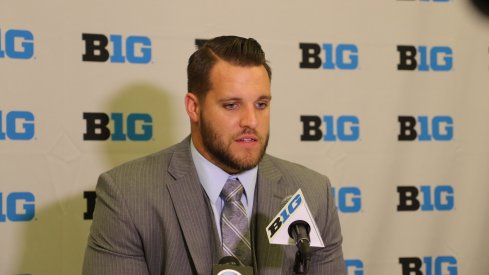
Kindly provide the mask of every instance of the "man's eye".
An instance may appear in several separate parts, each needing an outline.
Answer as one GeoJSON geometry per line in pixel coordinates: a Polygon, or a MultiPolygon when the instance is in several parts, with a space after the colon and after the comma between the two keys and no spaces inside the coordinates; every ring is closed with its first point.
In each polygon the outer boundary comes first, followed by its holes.
{"type": "Polygon", "coordinates": [[[234,103],[227,103],[223,105],[224,107],[225,108],[231,110],[236,109],[238,106],[238,104],[234,103]]]}
{"type": "Polygon", "coordinates": [[[256,105],[258,109],[264,109],[268,107],[268,103],[266,102],[258,102],[256,105]]]}

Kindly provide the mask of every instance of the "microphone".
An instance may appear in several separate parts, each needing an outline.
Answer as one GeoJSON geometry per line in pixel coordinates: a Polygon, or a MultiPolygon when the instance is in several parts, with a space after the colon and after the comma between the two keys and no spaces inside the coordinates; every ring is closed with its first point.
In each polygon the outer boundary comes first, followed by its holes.
{"type": "Polygon", "coordinates": [[[295,240],[298,250],[295,256],[294,271],[295,274],[308,274],[311,258],[310,243],[309,233],[310,231],[310,225],[306,222],[302,220],[296,220],[289,225],[288,230],[289,236],[295,240]]]}
{"type": "MultiPolygon", "coordinates": [[[[294,240],[297,247],[301,252],[305,253],[309,251],[310,243],[310,238],[309,234],[311,229],[309,223],[303,220],[294,220],[288,227],[288,235],[294,240]]],[[[284,198],[281,203],[281,206],[283,209],[293,196],[290,195],[284,198]]]]}
{"type": "Polygon", "coordinates": [[[304,254],[308,254],[309,249],[310,245],[310,240],[309,233],[311,229],[309,224],[305,221],[301,220],[296,220],[289,225],[288,229],[288,233],[290,237],[294,240],[298,249],[304,254]]]}
{"type": "Polygon", "coordinates": [[[283,206],[279,212],[266,227],[268,239],[271,244],[288,245],[294,245],[304,247],[307,243],[313,247],[325,247],[319,230],[306,202],[301,190],[299,189],[294,195],[285,197],[282,203],[283,206]]]}
{"type": "Polygon", "coordinates": [[[218,263],[217,265],[213,265],[212,271],[212,275],[253,275],[253,271],[252,267],[248,266],[244,266],[240,263],[238,259],[232,256],[226,256],[222,258],[221,258],[218,263]]]}
{"type": "Polygon", "coordinates": [[[284,199],[285,203],[280,211],[267,227],[267,235],[271,244],[296,245],[298,249],[295,257],[294,270],[294,274],[308,274],[311,257],[311,246],[318,247],[325,247],[321,235],[300,188],[295,194],[284,199]]]}

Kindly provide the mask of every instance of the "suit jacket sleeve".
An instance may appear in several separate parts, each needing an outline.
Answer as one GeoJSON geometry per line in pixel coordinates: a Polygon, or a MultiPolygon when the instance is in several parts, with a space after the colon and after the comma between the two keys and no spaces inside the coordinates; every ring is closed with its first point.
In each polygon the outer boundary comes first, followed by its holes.
{"type": "Polygon", "coordinates": [[[105,173],[100,176],[96,187],[97,199],[93,222],[91,228],[84,260],[82,275],[98,275],[102,274],[107,275],[122,275],[126,274],[137,275],[145,275],[149,274],[147,265],[145,261],[143,250],[131,213],[126,204],[124,198],[118,188],[113,179],[109,174],[105,173]]]}
{"type": "Polygon", "coordinates": [[[336,206],[334,200],[330,183],[326,177],[325,182],[327,183],[326,194],[326,201],[322,200],[319,206],[327,211],[319,211],[320,215],[325,215],[324,220],[321,224],[319,229],[321,233],[325,247],[317,250],[313,252],[313,257],[312,262],[315,264],[311,266],[310,274],[344,275],[346,273],[342,250],[342,237],[339,219],[336,206]]]}

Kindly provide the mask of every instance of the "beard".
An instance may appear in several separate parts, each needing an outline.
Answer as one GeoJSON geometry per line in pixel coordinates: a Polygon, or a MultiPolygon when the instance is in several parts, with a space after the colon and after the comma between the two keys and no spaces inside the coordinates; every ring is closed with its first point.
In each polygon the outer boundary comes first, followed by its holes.
{"type": "Polygon", "coordinates": [[[255,130],[247,128],[243,130],[243,134],[253,134],[257,135],[260,146],[258,155],[256,156],[251,153],[243,157],[234,154],[230,148],[230,144],[226,144],[224,138],[218,134],[212,124],[207,122],[201,114],[200,120],[201,122],[200,132],[204,146],[209,153],[218,163],[220,167],[229,168],[234,172],[239,173],[253,168],[258,165],[265,153],[268,144],[269,136],[269,132],[264,139],[257,134],[255,130]]]}

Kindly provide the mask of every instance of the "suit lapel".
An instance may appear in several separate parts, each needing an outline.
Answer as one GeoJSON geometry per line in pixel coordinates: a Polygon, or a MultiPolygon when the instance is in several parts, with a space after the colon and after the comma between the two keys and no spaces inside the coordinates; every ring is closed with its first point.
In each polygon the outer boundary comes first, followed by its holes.
{"type": "Polygon", "coordinates": [[[266,227],[278,213],[282,206],[282,202],[285,197],[294,193],[298,187],[280,181],[282,176],[279,170],[275,168],[269,157],[266,155],[261,162],[259,166],[258,175],[257,188],[256,193],[258,197],[254,209],[255,224],[254,245],[254,249],[256,258],[254,267],[258,266],[260,273],[271,274],[282,274],[282,269],[284,258],[284,246],[270,244],[267,236],[266,227]]]}
{"type": "Polygon", "coordinates": [[[191,158],[189,143],[191,141],[187,138],[176,149],[172,157],[168,171],[176,180],[167,185],[183,235],[196,270],[197,274],[207,274],[212,269],[213,259],[213,252],[215,245],[211,240],[214,240],[214,233],[211,225],[213,221],[208,212],[208,207],[204,198],[204,194],[191,158]]]}

